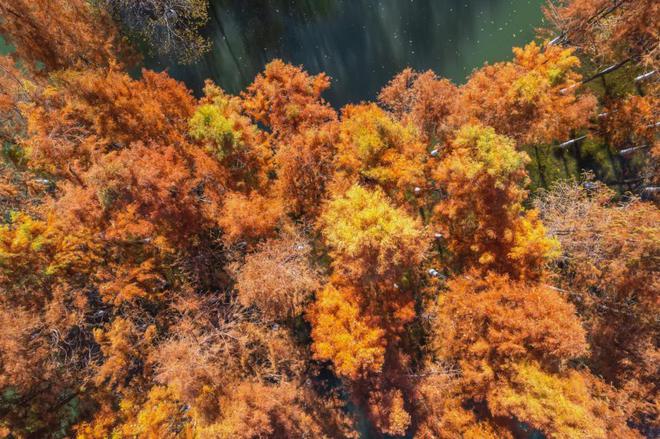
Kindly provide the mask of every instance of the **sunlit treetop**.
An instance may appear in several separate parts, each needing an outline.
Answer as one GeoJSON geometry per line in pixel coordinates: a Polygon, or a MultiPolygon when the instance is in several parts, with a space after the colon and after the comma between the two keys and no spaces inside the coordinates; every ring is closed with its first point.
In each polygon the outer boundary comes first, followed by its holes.
{"type": "Polygon", "coordinates": [[[577,86],[581,77],[574,69],[580,65],[578,58],[572,54],[572,50],[550,45],[539,46],[533,42],[522,48],[514,48],[515,58],[513,62],[504,62],[486,66],[473,73],[466,84],[460,88],[460,95],[456,116],[458,123],[477,122],[494,127],[498,133],[511,137],[520,144],[549,143],[555,140],[564,140],[568,138],[572,130],[587,127],[589,117],[594,113],[595,99],[587,94],[579,96],[577,86]]]}
{"type": "Polygon", "coordinates": [[[382,282],[388,280],[393,283],[407,270],[415,270],[423,258],[425,250],[424,235],[419,222],[411,217],[404,211],[393,206],[381,190],[370,190],[356,184],[342,196],[335,197],[328,203],[319,220],[322,233],[329,247],[335,270],[354,282],[361,280],[368,283],[372,281],[382,282]]]}
{"type": "Polygon", "coordinates": [[[385,332],[378,324],[377,318],[362,313],[360,309],[360,301],[358,293],[349,288],[338,289],[330,284],[320,291],[308,317],[312,325],[313,349],[316,358],[324,360],[331,360],[337,373],[352,379],[356,379],[363,374],[380,371],[383,364],[386,343],[384,338],[385,332]]]}
{"type": "Polygon", "coordinates": [[[194,102],[190,92],[181,84],[165,74],[144,71],[141,80],[131,79],[127,74],[116,69],[105,70],[96,69],[83,71],[67,71],[57,75],[53,85],[44,90],[38,105],[32,105],[25,108],[27,123],[27,138],[23,141],[31,167],[78,182],[81,173],[101,154],[127,147],[130,143],[140,141],[147,142],[154,141],[176,147],[183,143],[188,121],[193,111],[194,102]]]}
{"type": "Polygon", "coordinates": [[[220,162],[229,173],[226,183],[231,187],[244,191],[258,187],[263,184],[270,166],[271,152],[266,137],[242,111],[240,98],[228,94],[211,82],[207,82],[204,91],[204,95],[189,121],[189,133],[192,138],[202,144],[207,152],[220,162]]]}
{"type": "Polygon", "coordinates": [[[511,280],[506,276],[489,273],[485,278],[477,278],[474,272],[448,281],[449,293],[439,293],[438,320],[435,325],[439,335],[436,340],[437,356],[460,359],[466,379],[478,381],[496,378],[496,369],[521,360],[556,361],[564,362],[584,354],[587,348],[585,333],[575,313],[575,309],[557,292],[545,286],[539,286],[511,280]],[[483,362],[488,363],[489,369],[482,368],[483,362]]]}
{"type": "Polygon", "coordinates": [[[488,405],[494,416],[510,416],[527,423],[550,437],[581,437],[606,438],[612,437],[623,438],[639,438],[638,434],[624,424],[620,410],[605,397],[601,399],[591,382],[589,375],[572,370],[559,375],[552,374],[545,370],[537,363],[523,363],[512,366],[512,376],[508,382],[499,383],[490,393],[488,405]]]}
{"type": "Polygon", "coordinates": [[[440,142],[445,140],[451,128],[449,124],[449,116],[455,112],[456,101],[458,97],[458,88],[447,79],[440,79],[431,71],[419,73],[407,68],[390,81],[382,90],[379,95],[379,101],[392,111],[397,118],[405,122],[413,123],[424,137],[427,142],[440,142]]]}
{"type": "MultiPolygon", "coordinates": [[[[513,140],[505,136],[498,135],[492,128],[475,125],[468,125],[459,130],[449,147],[449,156],[457,160],[448,161],[446,171],[450,173],[461,173],[468,179],[472,180],[479,175],[487,176],[493,180],[494,187],[498,189],[505,189],[512,180],[524,185],[527,180],[524,170],[525,165],[531,161],[526,153],[517,151],[513,140]]],[[[515,197],[520,197],[524,195],[524,191],[519,191],[515,197]]]]}
{"type": "Polygon", "coordinates": [[[266,66],[264,72],[258,75],[253,82],[242,95],[243,99],[243,106],[246,112],[257,121],[265,125],[277,137],[284,136],[301,130],[306,127],[311,127],[336,119],[336,113],[321,97],[322,92],[330,86],[330,79],[323,73],[315,76],[311,76],[301,68],[286,64],[280,60],[274,60],[266,66]]]}
{"type": "Polygon", "coordinates": [[[362,104],[343,107],[336,161],[339,178],[352,182],[357,181],[367,185],[379,185],[389,196],[401,201],[407,193],[410,194],[417,187],[424,185],[424,170],[423,163],[427,156],[425,148],[413,125],[403,125],[374,104],[362,104]]]}

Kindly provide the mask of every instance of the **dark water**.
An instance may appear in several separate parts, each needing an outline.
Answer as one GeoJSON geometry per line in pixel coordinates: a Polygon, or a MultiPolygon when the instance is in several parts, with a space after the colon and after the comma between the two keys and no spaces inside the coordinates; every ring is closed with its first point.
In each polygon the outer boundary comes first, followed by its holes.
{"type": "Polygon", "coordinates": [[[332,77],[332,87],[325,97],[336,106],[363,100],[373,100],[381,88],[397,73],[408,66],[418,70],[430,69],[459,83],[475,68],[487,61],[492,62],[511,58],[511,46],[524,44],[534,38],[534,30],[542,24],[541,0],[211,0],[210,20],[205,33],[213,44],[211,51],[194,66],[180,66],[167,59],[147,60],[147,66],[157,70],[168,68],[171,74],[199,92],[205,78],[210,78],[230,92],[237,93],[247,85],[269,60],[277,58],[305,67],[310,73],[325,72],[332,77]]]}

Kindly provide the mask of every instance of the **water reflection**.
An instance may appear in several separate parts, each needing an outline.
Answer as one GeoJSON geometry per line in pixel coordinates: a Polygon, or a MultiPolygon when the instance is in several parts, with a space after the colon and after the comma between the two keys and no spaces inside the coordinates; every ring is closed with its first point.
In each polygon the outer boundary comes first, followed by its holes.
{"type": "Polygon", "coordinates": [[[277,57],[303,66],[312,73],[323,71],[333,77],[333,87],[326,97],[335,105],[364,100],[372,100],[383,85],[394,75],[407,66],[422,70],[430,69],[457,82],[463,81],[470,71],[484,62],[511,58],[511,46],[523,44],[533,38],[534,30],[541,22],[541,0],[243,0],[211,0],[210,24],[205,31],[213,43],[213,50],[194,66],[178,66],[168,59],[148,60],[147,66],[157,69],[169,68],[170,73],[199,92],[205,78],[212,78],[230,92],[236,93],[245,87],[269,60],[277,57]]]}

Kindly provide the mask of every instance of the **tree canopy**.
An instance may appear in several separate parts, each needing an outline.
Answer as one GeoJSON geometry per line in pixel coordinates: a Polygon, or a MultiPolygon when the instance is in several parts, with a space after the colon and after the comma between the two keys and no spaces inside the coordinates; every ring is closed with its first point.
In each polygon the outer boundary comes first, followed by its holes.
{"type": "Polygon", "coordinates": [[[133,69],[142,43],[190,61],[208,46],[199,33],[209,7],[203,0],[165,1],[0,0],[0,32],[16,49],[0,61],[0,436],[10,438],[352,438],[356,437],[475,438],[636,438],[657,436],[659,256],[657,84],[634,79],[657,65],[659,3],[574,0],[549,3],[546,11],[558,38],[513,49],[513,60],[477,68],[462,86],[434,74],[406,69],[384,86],[377,100],[335,108],[323,99],[331,78],[279,60],[271,61],[244,91],[234,96],[209,80],[199,97],[165,72],[133,69]],[[551,181],[538,191],[530,186],[531,153],[564,148],[580,135],[599,145],[623,165],[624,180],[610,187],[587,172],[578,179],[551,181]],[[607,80],[602,63],[625,61],[630,74],[607,80]]]}

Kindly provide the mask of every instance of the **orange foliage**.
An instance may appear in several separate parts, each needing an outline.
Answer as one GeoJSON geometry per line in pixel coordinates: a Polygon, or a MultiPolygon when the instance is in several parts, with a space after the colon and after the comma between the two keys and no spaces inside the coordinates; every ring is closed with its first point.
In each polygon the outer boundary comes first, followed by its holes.
{"type": "Polygon", "coordinates": [[[204,87],[204,95],[191,118],[189,124],[189,133],[191,137],[204,145],[204,149],[213,157],[222,163],[223,167],[230,172],[223,183],[234,190],[246,191],[250,189],[259,187],[265,183],[271,154],[265,136],[242,111],[240,98],[229,95],[209,81],[204,87]]]}
{"type": "Polygon", "coordinates": [[[327,196],[328,184],[334,172],[334,158],[338,136],[338,127],[336,123],[330,122],[318,127],[307,129],[288,138],[280,145],[274,158],[277,169],[277,193],[285,202],[288,210],[297,215],[314,218],[318,213],[323,200],[327,196]]]}
{"type": "Polygon", "coordinates": [[[150,439],[192,437],[192,427],[185,424],[189,421],[186,415],[186,410],[183,404],[177,400],[176,395],[171,389],[155,385],[149,392],[146,401],[140,406],[135,405],[129,400],[122,400],[121,411],[125,419],[122,425],[116,428],[113,435],[121,434],[122,436],[135,437],[150,439]]]}
{"type": "Polygon", "coordinates": [[[505,428],[496,424],[492,420],[485,418],[478,419],[477,414],[470,410],[465,408],[461,396],[461,390],[458,382],[448,371],[440,370],[427,370],[428,374],[417,385],[415,389],[417,406],[416,411],[419,425],[414,438],[448,439],[456,437],[475,439],[513,439],[513,435],[505,428]]]}
{"type": "Polygon", "coordinates": [[[526,153],[517,151],[511,139],[496,134],[492,128],[477,126],[465,126],[457,133],[449,151],[438,165],[434,175],[438,185],[445,191],[447,197],[435,206],[435,216],[444,232],[449,249],[460,266],[470,266],[485,270],[495,270],[521,278],[532,279],[539,277],[545,260],[556,254],[556,242],[546,237],[544,228],[534,211],[524,212],[522,204],[527,195],[524,188],[528,182],[525,166],[529,159],[526,153]]]}
{"type": "Polygon", "coordinates": [[[7,309],[3,306],[0,310],[0,322],[4,329],[0,338],[0,389],[9,386],[14,386],[19,389],[29,389],[42,380],[46,381],[56,375],[52,365],[48,363],[49,349],[47,342],[41,331],[43,323],[39,317],[28,311],[20,308],[12,310],[7,309]]]}
{"type": "Polygon", "coordinates": [[[515,61],[485,66],[473,73],[467,83],[461,87],[455,117],[459,124],[476,122],[493,127],[499,133],[510,137],[520,144],[545,143],[569,138],[571,131],[588,125],[588,117],[593,114],[596,101],[591,95],[576,95],[577,85],[582,77],[574,70],[581,64],[570,49],[565,49],[555,46],[540,46],[532,43],[522,48],[514,48],[515,61]]]}
{"type": "Polygon", "coordinates": [[[33,82],[29,80],[24,73],[16,64],[15,60],[8,56],[0,56],[0,139],[4,142],[15,142],[16,138],[23,134],[26,123],[25,118],[21,111],[21,104],[25,104],[30,100],[32,93],[31,89],[35,87],[33,82]]]}
{"type": "Polygon", "coordinates": [[[489,395],[489,408],[495,416],[513,416],[517,419],[528,423],[549,437],[564,438],[581,437],[604,438],[614,437],[627,438],[640,438],[640,436],[625,425],[617,407],[610,408],[607,401],[600,401],[595,396],[588,380],[580,372],[570,371],[557,376],[547,373],[535,364],[519,364],[512,368],[512,376],[508,382],[499,384],[489,395]],[[618,421],[613,425],[609,424],[613,420],[618,421]]]}
{"type": "Polygon", "coordinates": [[[317,298],[308,317],[312,326],[313,349],[316,358],[324,360],[331,360],[337,373],[350,378],[355,379],[368,372],[379,372],[383,364],[385,349],[384,330],[378,326],[377,321],[372,317],[361,314],[360,309],[359,296],[351,289],[337,289],[331,285],[327,286],[317,294],[317,298]]]}
{"type": "MultiPolygon", "coordinates": [[[[164,72],[129,76],[116,59],[129,54],[99,2],[0,0],[0,31],[17,49],[16,56],[0,58],[0,296],[0,434],[18,437],[275,437],[409,436],[423,438],[510,438],[536,434],[557,438],[634,438],[657,430],[658,207],[626,195],[624,203],[600,184],[564,184],[539,198],[536,209],[527,209],[527,156],[520,147],[567,138],[574,130],[586,128],[595,103],[591,95],[577,93],[581,78],[572,49],[533,43],[515,51],[515,60],[481,68],[460,88],[430,72],[403,71],[382,90],[379,102],[345,106],[340,115],[320,96],[331,84],[326,74],[313,75],[276,59],[240,96],[231,96],[208,81],[201,100],[164,72]],[[432,247],[425,225],[437,235],[432,247]]],[[[595,42],[605,46],[597,61],[626,55],[655,66],[657,33],[649,26],[658,9],[646,1],[609,4],[599,0],[563,1],[553,13],[575,44],[587,53],[595,42]],[[576,34],[594,10],[604,15],[576,34]]],[[[644,96],[607,97],[600,128],[618,149],[646,144],[656,150],[657,86],[643,87],[644,96]]],[[[186,19],[203,20],[206,3],[196,0],[186,19]]],[[[132,1],[113,6],[143,13],[132,1]]],[[[161,26],[160,17],[136,17],[161,26]]]]}
{"type": "MultiPolygon", "coordinates": [[[[138,334],[137,330],[131,321],[117,317],[106,331],[99,329],[94,330],[94,336],[105,357],[105,361],[99,369],[95,378],[96,384],[106,383],[117,386],[121,389],[128,384],[135,374],[140,372],[139,366],[141,349],[139,345],[151,342],[149,334],[138,334]],[[140,340],[140,336],[145,338],[140,340]]],[[[151,327],[146,331],[152,335],[155,328],[151,327]]]]}
{"type": "Polygon", "coordinates": [[[404,407],[404,401],[401,390],[397,389],[391,389],[385,392],[378,391],[369,393],[369,402],[371,410],[371,415],[374,420],[375,426],[381,432],[389,435],[404,436],[411,423],[411,417],[404,407]]]}
{"type": "Polygon", "coordinates": [[[27,108],[28,136],[24,142],[31,165],[51,174],[64,177],[80,184],[80,172],[85,171],[98,156],[116,150],[125,148],[135,141],[156,142],[174,147],[183,141],[182,133],[186,131],[188,120],[193,111],[193,101],[189,91],[182,85],[166,75],[145,71],[141,80],[133,80],[125,73],[112,69],[78,72],[67,71],[57,76],[56,86],[45,89],[38,104],[27,108]]]}
{"type": "Polygon", "coordinates": [[[439,78],[431,71],[419,73],[407,68],[399,74],[380,92],[379,101],[389,108],[398,119],[409,123],[413,123],[424,136],[427,142],[444,141],[450,130],[449,117],[455,112],[459,89],[448,80],[439,78]]]}
{"type": "Polygon", "coordinates": [[[240,303],[246,306],[255,306],[261,311],[262,315],[272,320],[284,320],[302,314],[311,293],[320,287],[320,275],[311,265],[311,247],[305,236],[295,230],[283,232],[281,237],[268,240],[259,244],[255,252],[248,254],[242,264],[236,264],[236,288],[240,303]]]}
{"type": "Polygon", "coordinates": [[[316,358],[332,361],[335,372],[354,381],[353,399],[365,409],[375,428],[382,433],[404,434],[410,424],[410,415],[404,407],[405,403],[404,395],[398,387],[409,358],[401,349],[406,326],[415,319],[416,312],[411,291],[426,249],[420,224],[401,209],[393,207],[380,189],[370,191],[355,184],[342,196],[337,196],[328,202],[320,217],[321,232],[330,248],[331,263],[334,273],[330,284],[317,294],[316,301],[308,317],[312,325],[313,350],[316,358]]]}
{"type": "Polygon", "coordinates": [[[657,130],[656,123],[660,117],[660,97],[656,94],[645,96],[630,95],[615,101],[606,109],[607,116],[603,118],[604,130],[613,145],[619,149],[641,146],[651,147],[655,156],[660,156],[660,143],[657,139],[657,130]]]}
{"type": "Polygon", "coordinates": [[[660,6],[655,0],[647,0],[611,2],[607,0],[560,0],[551,3],[545,10],[545,15],[558,29],[570,44],[579,48],[594,59],[603,62],[620,61],[629,56],[639,57],[642,62],[657,69],[658,63],[658,30],[657,23],[660,16],[660,6]]]}
{"type": "Polygon", "coordinates": [[[439,296],[435,329],[435,355],[443,361],[456,364],[460,369],[461,400],[484,401],[490,414],[500,421],[507,418],[524,422],[552,437],[608,437],[608,428],[614,428],[626,433],[623,437],[636,437],[633,432],[619,422],[623,419],[614,407],[598,399],[597,384],[575,371],[566,370],[568,361],[587,353],[585,334],[572,306],[556,292],[547,287],[514,282],[505,277],[491,274],[482,279],[462,278],[453,279],[448,283],[449,291],[439,296]],[[611,426],[604,417],[619,420],[611,426]]]}
{"type": "Polygon", "coordinates": [[[401,202],[406,195],[412,194],[415,186],[424,186],[423,162],[425,155],[425,148],[413,127],[404,125],[394,120],[385,112],[374,104],[362,104],[360,105],[349,105],[343,108],[336,162],[339,179],[346,179],[350,182],[360,182],[364,184],[377,184],[390,196],[401,202]]]}
{"type": "Polygon", "coordinates": [[[241,438],[248,439],[258,437],[267,437],[280,439],[309,436],[321,438],[344,437],[350,438],[355,436],[350,429],[351,423],[333,407],[333,403],[324,404],[317,401],[303,389],[292,383],[285,382],[272,386],[246,382],[240,384],[227,399],[220,402],[225,409],[226,415],[220,422],[197,430],[201,437],[241,438]]]}
{"type": "Polygon", "coordinates": [[[321,97],[322,92],[330,86],[330,79],[324,73],[314,76],[310,76],[299,67],[286,64],[280,60],[274,60],[267,65],[263,73],[258,75],[255,80],[242,95],[245,111],[257,121],[268,127],[276,138],[285,139],[288,135],[305,130],[336,119],[336,113],[321,97]]]}
{"type": "Polygon", "coordinates": [[[100,66],[107,66],[123,55],[127,54],[126,44],[118,34],[113,22],[105,11],[96,7],[84,0],[14,0],[0,2],[0,16],[4,17],[0,24],[0,32],[16,49],[16,57],[22,60],[33,73],[43,73],[66,68],[92,68],[100,66]],[[43,63],[43,69],[38,65],[43,63]]]}
{"type": "Polygon", "coordinates": [[[506,276],[490,274],[485,279],[458,278],[449,282],[449,293],[439,295],[436,345],[438,357],[457,360],[462,370],[462,380],[478,392],[482,392],[493,384],[498,375],[505,372],[509,363],[532,359],[551,364],[560,364],[586,353],[587,349],[584,330],[575,314],[575,309],[558,293],[543,286],[535,286],[509,280],[506,276]]]}
{"type": "Polygon", "coordinates": [[[221,216],[218,220],[219,225],[223,228],[224,236],[228,242],[233,243],[241,239],[251,240],[272,234],[283,215],[284,208],[279,200],[265,197],[253,191],[248,196],[238,193],[231,193],[226,196],[221,216]]]}
{"type": "Polygon", "coordinates": [[[550,192],[543,195],[538,202],[543,218],[550,230],[561,242],[563,251],[562,265],[555,266],[560,286],[570,292],[571,298],[579,308],[589,331],[592,354],[590,365],[596,373],[626,392],[637,404],[638,415],[645,417],[644,413],[656,413],[653,401],[656,390],[655,378],[658,373],[658,350],[653,340],[657,337],[657,328],[653,316],[658,314],[657,292],[659,288],[656,261],[660,239],[658,208],[635,199],[622,203],[613,203],[614,193],[603,185],[595,182],[589,182],[589,189],[571,182],[559,184],[550,192]]]}

